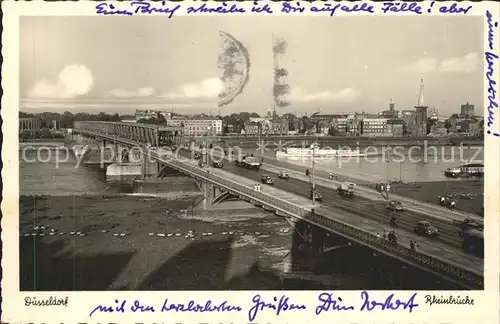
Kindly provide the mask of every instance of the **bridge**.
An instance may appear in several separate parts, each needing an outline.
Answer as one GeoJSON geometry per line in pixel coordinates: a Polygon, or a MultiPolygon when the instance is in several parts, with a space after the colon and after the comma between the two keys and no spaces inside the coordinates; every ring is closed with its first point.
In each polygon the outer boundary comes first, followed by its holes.
{"type": "MultiPolygon", "coordinates": [[[[442,277],[466,289],[484,289],[483,260],[470,256],[465,256],[457,248],[445,247],[441,249],[432,248],[415,251],[410,250],[408,245],[392,244],[376,235],[373,230],[378,221],[364,219],[363,215],[358,215],[347,208],[340,209],[328,206],[312,206],[302,203],[297,203],[285,198],[285,194],[271,193],[255,190],[250,184],[256,181],[249,179],[248,183],[240,179],[231,179],[228,174],[208,171],[196,165],[196,161],[178,158],[172,154],[167,154],[159,148],[164,142],[158,140],[159,134],[163,132],[162,138],[169,139],[167,145],[172,145],[176,136],[179,143],[182,130],[162,126],[104,122],[75,122],[73,133],[78,134],[95,142],[106,143],[129,148],[141,148],[142,163],[146,163],[148,158],[156,161],[159,165],[157,177],[167,168],[174,169],[197,180],[209,205],[223,201],[224,197],[235,196],[272,211],[281,216],[299,221],[299,224],[309,224],[294,227],[303,239],[314,246],[324,245],[325,238],[318,228],[338,235],[348,240],[442,277]]],[[[441,244],[433,241],[429,246],[441,244]]],[[[355,211],[354,204],[351,209],[355,211]]]]}

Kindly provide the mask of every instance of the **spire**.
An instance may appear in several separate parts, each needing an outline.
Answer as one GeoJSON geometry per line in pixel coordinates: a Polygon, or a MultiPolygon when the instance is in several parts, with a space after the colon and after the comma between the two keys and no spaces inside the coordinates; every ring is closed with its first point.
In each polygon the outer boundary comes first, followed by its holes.
{"type": "Polygon", "coordinates": [[[419,95],[417,105],[417,107],[425,107],[424,98],[424,81],[422,76],[421,81],[419,95]]]}
{"type": "Polygon", "coordinates": [[[391,96],[390,101],[391,106],[393,104],[394,104],[393,98],[391,96]]]}

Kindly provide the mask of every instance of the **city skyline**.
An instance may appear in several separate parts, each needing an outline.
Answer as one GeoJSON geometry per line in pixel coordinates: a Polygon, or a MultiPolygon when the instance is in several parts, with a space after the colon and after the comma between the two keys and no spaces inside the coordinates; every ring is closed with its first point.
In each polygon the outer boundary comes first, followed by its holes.
{"type": "Polygon", "coordinates": [[[288,41],[288,50],[284,63],[290,72],[289,81],[292,88],[291,107],[277,109],[278,113],[311,112],[333,113],[351,111],[377,112],[388,109],[390,98],[394,100],[396,110],[410,110],[417,104],[421,76],[425,81],[425,103],[431,108],[437,108],[442,116],[460,112],[460,105],[469,102],[478,107],[477,114],[482,116],[482,60],[479,55],[482,51],[482,20],[474,17],[360,17],[338,18],[334,20],[302,17],[295,19],[236,18],[214,19],[207,17],[197,17],[197,24],[183,17],[170,21],[155,17],[144,17],[104,19],[97,17],[22,17],[20,27],[20,82],[21,110],[74,109],[94,112],[99,110],[129,112],[139,108],[174,110],[179,113],[206,112],[218,113],[217,96],[221,88],[218,79],[222,72],[217,69],[217,56],[220,51],[218,30],[226,30],[248,47],[251,62],[250,80],[243,92],[233,103],[220,109],[222,116],[232,112],[255,111],[263,116],[272,105],[272,65],[271,36],[273,32],[288,41]],[[164,33],[168,29],[183,30],[183,33],[164,33]]]}

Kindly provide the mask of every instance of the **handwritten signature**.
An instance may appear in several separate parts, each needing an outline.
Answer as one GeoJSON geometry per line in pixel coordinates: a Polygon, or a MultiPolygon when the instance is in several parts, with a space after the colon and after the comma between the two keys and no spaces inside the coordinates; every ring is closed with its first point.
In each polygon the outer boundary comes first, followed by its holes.
{"type": "MultiPolygon", "coordinates": [[[[497,96],[495,87],[497,83],[494,78],[495,61],[499,59],[498,55],[493,52],[495,51],[494,44],[494,40],[495,36],[494,32],[497,27],[498,29],[498,22],[493,22],[493,16],[489,10],[487,10],[486,14],[488,29],[488,48],[489,50],[485,52],[485,59],[487,63],[487,68],[485,74],[486,78],[488,82],[488,108],[487,127],[490,128],[494,123],[495,116],[494,108],[498,109],[499,107],[497,100],[497,96]]],[[[488,130],[487,134],[496,136],[500,136],[500,134],[488,130]]]]}

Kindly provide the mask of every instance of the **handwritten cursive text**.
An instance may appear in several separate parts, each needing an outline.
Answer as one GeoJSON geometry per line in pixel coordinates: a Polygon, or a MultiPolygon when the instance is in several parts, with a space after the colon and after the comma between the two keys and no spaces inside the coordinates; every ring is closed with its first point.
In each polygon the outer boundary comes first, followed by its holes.
{"type": "Polygon", "coordinates": [[[126,300],[121,301],[115,300],[115,305],[113,306],[99,305],[94,308],[89,314],[89,317],[93,317],[92,316],[95,312],[108,313],[123,313],[125,312],[126,300]]]}
{"type": "Polygon", "coordinates": [[[289,302],[289,297],[284,295],[279,298],[274,297],[272,302],[266,302],[261,300],[261,295],[255,295],[252,299],[253,305],[250,309],[248,313],[248,317],[250,322],[254,321],[259,311],[263,311],[266,309],[273,309],[275,313],[278,317],[283,311],[302,310],[306,310],[306,305],[294,304],[289,302]]]}
{"type": "Polygon", "coordinates": [[[172,7],[166,6],[167,2],[163,1],[155,3],[154,4],[146,1],[133,1],[126,4],[129,6],[130,10],[125,7],[121,8],[117,8],[117,4],[109,4],[106,2],[99,3],[96,7],[96,14],[103,15],[123,15],[130,16],[142,14],[146,14],[150,15],[156,13],[161,13],[166,15],[169,19],[173,17],[176,12],[181,8],[181,5],[177,5],[172,7]]]}
{"type": "MultiPolygon", "coordinates": [[[[493,16],[489,10],[486,11],[486,16],[488,28],[488,51],[485,52],[485,59],[487,64],[487,68],[485,74],[486,78],[488,82],[488,104],[487,108],[488,112],[487,123],[487,127],[490,128],[494,125],[495,113],[494,109],[498,109],[499,107],[497,100],[497,95],[495,87],[497,83],[494,79],[495,63],[500,57],[494,53],[495,49],[494,47],[495,29],[498,28],[498,22],[493,22],[493,16]]],[[[488,135],[500,136],[500,134],[490,130],[486,130],[488,135]]]]}
{"type": "Polygon", "coordinates": [[[214,13],[219,14],[230,14],[245,13],[246,11],[245,9],[240,7],[236,4],[233,4],[229,7],[227,3],[223,2],[222,5],[217,6],[215,7],[211,7],[205,3],[202,4],[198,6],[189,6],[187,9],[187,13],[190,14],[206,13],[210,14],[214,13]]]}
{"type": "Polygon", "coordinates": [[[318,296],[318,300],[322,303],[318,306],[317,306],[315,311],[316,315],[320,314],[324,311],[350,311],[354,310],[354,306],[346,306],[342,305],[343,301],[341,297],[333,297],[331,293],[323,293],[318,296]]]}
{"type": "Polygon", "coordinates": [[[420,15],[422,14],[422,8],[418,3],[414,2],[410,3],[402,2],[384,2],[383,5],[382,9],[381,9],[384,14],[388,13],[398,13],[409,12],[414,13],[420,15]]]}
{"type": "Polygon", "coordinates": [[[206,301],[205,304],[199,304],[192,300],[186,304],[178,303],[169,303],[168,299],[165,299],[161,310],[163,312],[173,311],[178,312],[238,312],[243,310],[240,306],[232,306],[226,301],[219,303],[214,303],[210,300],[206,301]]]}
{"type": "Polygon", "coordinates": [[[404,301],[394,298],[394,294],[389,295],[385,300],[381,302],[370,299],[369,293],[366,291],[361,291],[361,298],[363,302],[362,307],[361,305],[360,311],[372,311],[377,308],[381,310],[396,310],[400,309],[407,310],[411,313],[413,309],[419,306],[419,305],[415,303],[415,298],[418,293],[414,293],[408,300],[404,301]]]}
{"type": "Polygon", "coordinates": [[[333,5],[328,3],[325,3],[321,5],[323,6],[315,5],[310,8],[310,12],[328,12],[330,16],[334,16],[337,11],[346,12],[361,12],[374,13],[374,7],[368,3],[354,4],[337,4],[333,5]]]}

